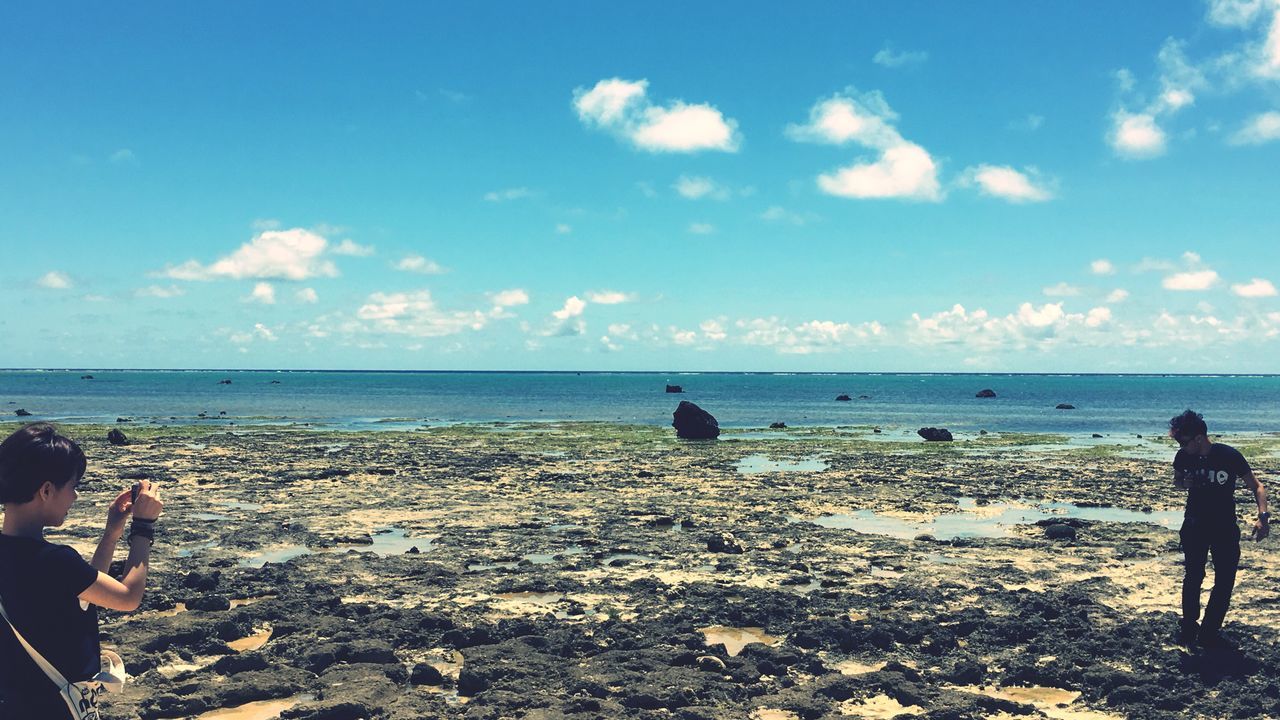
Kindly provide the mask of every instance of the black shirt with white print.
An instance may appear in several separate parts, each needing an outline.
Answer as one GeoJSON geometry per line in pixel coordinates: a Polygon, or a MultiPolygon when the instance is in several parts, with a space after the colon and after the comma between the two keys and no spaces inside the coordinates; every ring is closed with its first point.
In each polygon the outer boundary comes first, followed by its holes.
{"type": "Polygon", "coordinates": [[[1236,524],[1235,493],[1236,486],[1250,470],[1249,464],[1238,450],[1222,443],[1212,443],[1207,456],[1201,456],[1188,448],[1181,449],[1174,458],[1174,471],[1189,490],[1184,517],[1184,527],[1221,528],[1236,524]]]}

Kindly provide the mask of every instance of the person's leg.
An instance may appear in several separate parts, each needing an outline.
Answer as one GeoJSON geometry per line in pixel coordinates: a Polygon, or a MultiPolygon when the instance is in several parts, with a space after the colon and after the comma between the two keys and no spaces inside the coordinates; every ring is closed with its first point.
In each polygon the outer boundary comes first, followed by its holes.
{"type": "Polygon", "coordinates": [[[1238,526],[1233,526],[1220,532],[1210,545],[1214,566],[1214,584],[1205,611],[1201,634],[1207,636],[1216,634],[1223,624],[1233,590],[1241,552],[1238,526]]]}
{"type": "Polygon", "coordinates": [[[1181,542],[1184,554],[1184,576],[1182,588],[1182,626],[1184,634],[1190,629],[1193,635],[1196,622],[1200,614],[1200,594],[1205,572],[1205,566],[1210,545],[1198,530],[1184,526],[1180,533],[1181,542]]]}

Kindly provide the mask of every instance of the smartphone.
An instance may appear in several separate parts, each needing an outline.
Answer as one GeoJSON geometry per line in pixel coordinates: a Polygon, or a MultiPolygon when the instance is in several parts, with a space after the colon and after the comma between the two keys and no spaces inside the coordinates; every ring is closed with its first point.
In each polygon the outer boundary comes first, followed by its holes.
{"type": "Polygon", "coordinates": [[[138,496],[142,489],[142,483],[139,481],[134,484],[131,489],[131,502],[136,503],[138,496]]]}

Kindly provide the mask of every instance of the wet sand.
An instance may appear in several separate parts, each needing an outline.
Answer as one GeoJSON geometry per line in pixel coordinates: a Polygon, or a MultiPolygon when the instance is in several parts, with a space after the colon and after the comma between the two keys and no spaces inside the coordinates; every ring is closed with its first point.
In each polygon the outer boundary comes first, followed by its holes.
{"type": "MultiPolygon", "coordinates": [[[[728,433],[718,442],[678,442],[670,429],[593,424],[467,426],[366,434],[218,427],[128,428],[133,445],[110,447],[103,428],[66,426],[91,456],[89,481],[66,526],[49,537],[91,552],[110,493],[144,475],[164,484],[165,504],[145,607],[135,614],[101,613],[104,642],[120,650],[135,680],[104,707],[107,718],[734,718],[1088,718],[1275,717],[1280,703],[1280,572],[1273,559],[1277,540],[1247,542],[1226,633],[1239,650],[1187,651],[1173,644],[1181,563],[1176,533],[1183,496],[1169,485],[1171,446],[1127,436],[1082,443],[1051,436],[985,436],[927,445],[895,429],[875,436],[869,427],[728,433]]],[[[1280,438],[1255,437],[1239,443],[1265,482],[1280,469],[1280,438]]],[[[1240,490],[1241,514],[1251,513],[1252,499],[1240,490]]]]}

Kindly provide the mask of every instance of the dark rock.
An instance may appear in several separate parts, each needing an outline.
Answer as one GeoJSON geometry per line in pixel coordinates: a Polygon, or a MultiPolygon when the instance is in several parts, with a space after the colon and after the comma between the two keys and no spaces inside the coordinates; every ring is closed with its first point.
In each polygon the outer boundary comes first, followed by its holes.
{"type": "Polygon", "coordinates": [[[116,420],[117,423],[129,423],[133,422],[133,418],[123,417],[117,417],[116,420]]]}
{"type": "Polygon", "coordinates": [[[204,595],[188,602],[188,608],[191,610],[211,612],[221,612],[229,610],[231,606],[230,599],[224,596],[218,595],[204,595]]]}
{"type": "Polygon", "coordinates": [[[229,379],[223,379],[217,382],[217,384],[224,385],[229,385],[233,382],[229,379]]]}
{"type": "Polygon", "coordinates": [[[90,374],[85,374],[87,375],[82,375],[80,379],[85,380],[90,380],[94,379],[94,376],[90,374]]]}
{"type": "Polygon", "coordinates": [[[413,669],[410,676],[410,682],[415,685],[426,685],[437,686],[443,684],[444,680],[443,676],[437,667],[426,663],[419,663],[414,665],[413,669]]]}
{"type": "Polygon", "coordinates": [[[1102,435],[1103,434],[1093,433],[1091,438],[1098,439],[1105,437],[1102,435]]]}
{"type": "Polygon", "coordinates": [[[850,401],[853,399],[849,395],[845,394],[841,394],[836,397],[836,401],[850,401]]]}
{"type": "Polygon", "coordinates": [[[882,431],[879,427],[873,429],[873,433],[876,434],[880,434],[883,432],[882,431]]]}
{"type": "Polygon", "coordinates": [[[769,429],[784,429],[788,426],[783,422],[775,422],[770,424],[769,429]]]}
{"type": "Polygon", "coordinates": [[[926,427],[918,430],[917,434],[927,441],[952,441],[953,437],[949,430],[942,428],[926,427]]]}
{"type": "Polygon", "coordinates": [[[684,393],[682,386],[678,385],[671,385],[669,384],[665,386],[665,393],[684,393]]]}
{"type": "Polygon", "coordinates": [[[124,433],[118,429],[112,428],[107,434],[107,440],[111,445],[122,446],[128,444],[128,440],[124,433]]]}
{"type": "Polygon", "coordinates": [[[707,542],[707,549],[712,552],[716,552],[732,554],[742,554],[745,550],[738,540],[734,537],[732,533],[719,533],[710,537],[707,542]]]}
{"type": "Polygon", "coordinates": [[[979,435],[987,435],[988,433],[989,432],[984,429],[982,429],[979,431],[979,435]]]}
{"type": "Polygon", "coordinates": [[[859,399],[869,399],[872,397],[871,396],[863,394],[864,395],[859,395],[859,399]]]}
{"type": "Polygon", "coordinates": [[[183,577],[182,582],[183,587],[190,588],[207,593],[215,589],[220,581],[221,573],[216,570],[209,573],[201,573],[197,571],[190,572],[183,577]]]}
{"type": "Polygon", "coordinates": [[[705,655],[696,658],[695,663],[700,670],[712,672],[724,672],[726,668],[725,662],[721,659],[712,655],[705,655]]]}
{"type": "Polygon", "coordinates": [[[1071,410],[1076,409],[1074,405],[1066,403],[1061,403],[1057,405],[1055,409],[1062,410],[1071,410]]]}
{"type": "Polygon", "coordinates": [[[993,398],[997,397],[997,396],[994,390],[987,388],[989,389],[983,389],[976,393],[975,397],[980,398],[993,398]]]}
{"type": "Polygon", "coordinates": [[[679,405],[673,414],[673,426],[676,430],[678,437],[686,439],[716,439],[720,433],[717,420],[712,415],[695,404],[687,401],[681,401],[679,405]]]}
{"type": "Polygon", "coordinates": [[[15,411],[15,415],[21,417],[27,417],[33,414],[25,409],[21,408],[15,411]]]}
{"type": "Polygon", "coordinates": [[[272,380],[268,383],[271,384],[276,385],[281,384],[281,381],[277,380],[272,380]]]}
{"type": "Polygon", "coordinates": [[[1046,526],[1044,531],[1046,536],[1050,539],[1059,540],[1074,540],[1077,536],[1076,528],[1064,523],[1054,523],[1046,526]]]}

